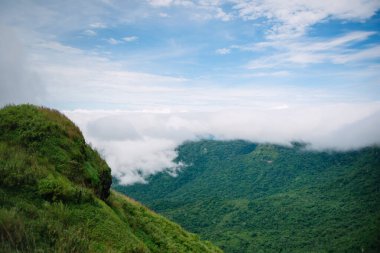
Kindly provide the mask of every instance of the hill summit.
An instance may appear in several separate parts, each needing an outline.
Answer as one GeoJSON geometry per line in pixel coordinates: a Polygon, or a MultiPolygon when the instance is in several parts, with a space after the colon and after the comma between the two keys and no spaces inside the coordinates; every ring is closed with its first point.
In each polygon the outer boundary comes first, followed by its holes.
{"type": "Polygon", "coordinates": [[[86,143],[79,128],[58,111],[31,105],[22,105],[18,106],[6,106],[0,110],[0,252],[222,252],[209,242],[201,241],[197,235],[186,232],[178,225],[167,220],[127,197],[110,190],[112,180],[110,168],[97,152],[86,143]]]}

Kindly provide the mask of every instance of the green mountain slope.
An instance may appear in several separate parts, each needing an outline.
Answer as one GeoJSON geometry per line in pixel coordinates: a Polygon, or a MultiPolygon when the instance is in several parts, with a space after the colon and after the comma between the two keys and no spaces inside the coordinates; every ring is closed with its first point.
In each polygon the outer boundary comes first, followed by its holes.
{"type": "Polygon", "coordinates": [[[198,236],[186,232],[179,226],[156,214],[125,196],[110,190],[111,180],[110,169],[97,152],[87,145],[79,129],[64,116],[56,111],[29,105],[9,106],[0,110],[0,252],[222,252],[210,243],[201,241],[198,236]]]}
{"type": "Polygon", "coordinates": [[[115,188],[138,200],[193,232],[201,234],[202,238],[210,240],[227,252],[380,252],[380,148],[371,146],[357,151],[343,152],[325,152],[307,151],[302,143],[294,143],[293,147],[288,147],[266,144],[256,144],[243,141],[200,141],[186,143],[178,148],[179,155],[177,160],[189,165],[178,173],[177,177],[172,177],[166,173],[161,173],[149,178],[149,184],[137,184],[126,187],[115,184],[115,188]]]}

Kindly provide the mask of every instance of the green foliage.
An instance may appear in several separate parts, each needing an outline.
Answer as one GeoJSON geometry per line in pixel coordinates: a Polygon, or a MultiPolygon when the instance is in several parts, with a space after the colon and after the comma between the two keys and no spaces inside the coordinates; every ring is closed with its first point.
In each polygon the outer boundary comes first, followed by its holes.
{"type": "Polygon", "coordinates": [[[1,248],[6,252],[7,251],[11,252],[12,250],[21,251],[25,251],[30,250],[33,246],[33,242],[34,244],[33,238],[29,238],[25,229],[25,225],[22,219],[19,217],[14,209],[8,210],[4,209],[0,209],[0,240],[3,244],[1,248]]]}
{"type": "Polygon", "coordinates": [[[380,252],[380,148],[370,147],[354,151],[343,152],[307,150],[307,145],[295,142],[292,147],[288,147],[266,144],[258,144],[241,141],[204,141],[185,143],[179,147],[177,161],[188,165],[174,177],[165,172],[149,177],[149,184],[137,184],[130,186],[123,186],[115,184],[115,188],[138,200],[193,232],[200,234],[203,238],[211,241],[227,252],[380,252]]]}
{"type": "Polygon", "coordinates": [[[47,174],[47,170],[39,166],[39,164],[35,156],[29,154],[22,149],[16,146],[11,146],[4,142],[0,142],[0,185],[11,187],[19,187],[20,185],[27,186],[34,185],[39,179],[43,177],[47,174]]]}
{"type": "Polygon", "coordinates": [[[185,231],[179,226],[156,214],[132,200],[110,190],[111,180],[110,169],[97,153],[86,144],[78,128],[63,115],[55,111],[30,105],[10,106],[0,109],[0,252],[151,252],[221,252],[218,248],[207,242],[203,242],[196,236],[185,231]]]}
{"type": "Polygon", "coordinates": [[[93,197],[91,193],[88,189],[83,187],[73,186],[69,181],[62,177],[55,177],[50,174],[45,178],[41,179],[38,183],[37,188],[38,194],[47,200],[52,201],[60,201],[69,202],[69,201],[77,203],[92,201],[93,197]]]}
{"type": "Polygon", "coordinates": [[[61,174],[74,183],[92,188],[97,195],[102,199],[106,199],[109,194],[109,187],[112,181],[110,169],[104,161],[100,158],[99,154],[87,145],[79,129],[61,113],[50,109],[28,105],[22,105],[18,106],[7,106],[0,110],[0,141],[2,146],[8,146],[21,151],[14,154],[12,159],[7,158],[5,161],[9,166],[13,166],[27,170],[32,170],[27,167],[19,163],[25,159],[14,157],[14,155],[38,155],[39,162],[52,165],[55,171],[61,174]],[[11,160],[14,164],[10,163],[11,160]]]}

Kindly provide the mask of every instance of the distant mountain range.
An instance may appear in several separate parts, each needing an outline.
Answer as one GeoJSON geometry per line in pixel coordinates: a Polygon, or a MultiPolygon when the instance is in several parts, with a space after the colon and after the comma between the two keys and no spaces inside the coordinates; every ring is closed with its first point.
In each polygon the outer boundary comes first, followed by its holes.
{"type": "Polygon", "coordinates": [[[159,213],[180,224],[187,229],[216,244],[228,253],[257,252],[380,252],[380,148],[375,146],[347,152],[309,150],[303,143],[295,143],[290,147],[267,144],[260,144],[237,140],[229,141],[203,140],[205,141],[187,142],[179,147],[177,161],[186,164],[174,177],[166,172],[159,173],[148,178],[148,184],[139,184],[124,186],[114,183],[114,188],[134,198],[159,213]]]}

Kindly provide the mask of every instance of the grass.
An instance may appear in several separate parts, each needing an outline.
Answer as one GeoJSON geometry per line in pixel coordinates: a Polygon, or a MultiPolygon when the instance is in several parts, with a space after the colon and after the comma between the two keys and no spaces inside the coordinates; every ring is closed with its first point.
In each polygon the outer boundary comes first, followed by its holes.
{"type": "Polygon", "coordinates": [[[63,115],[56,111],[31,105],[21,105],[19,106],[7,106],[0,110],[0,252],[198,252],[221,252],[221,250],[206,241],[200,240],[198,236],[187,232],[178,225],[149,210],[140,204],[110,189],[111,181],[111,170],[103,159],[85,141],[79,129],[63,115]]]}

